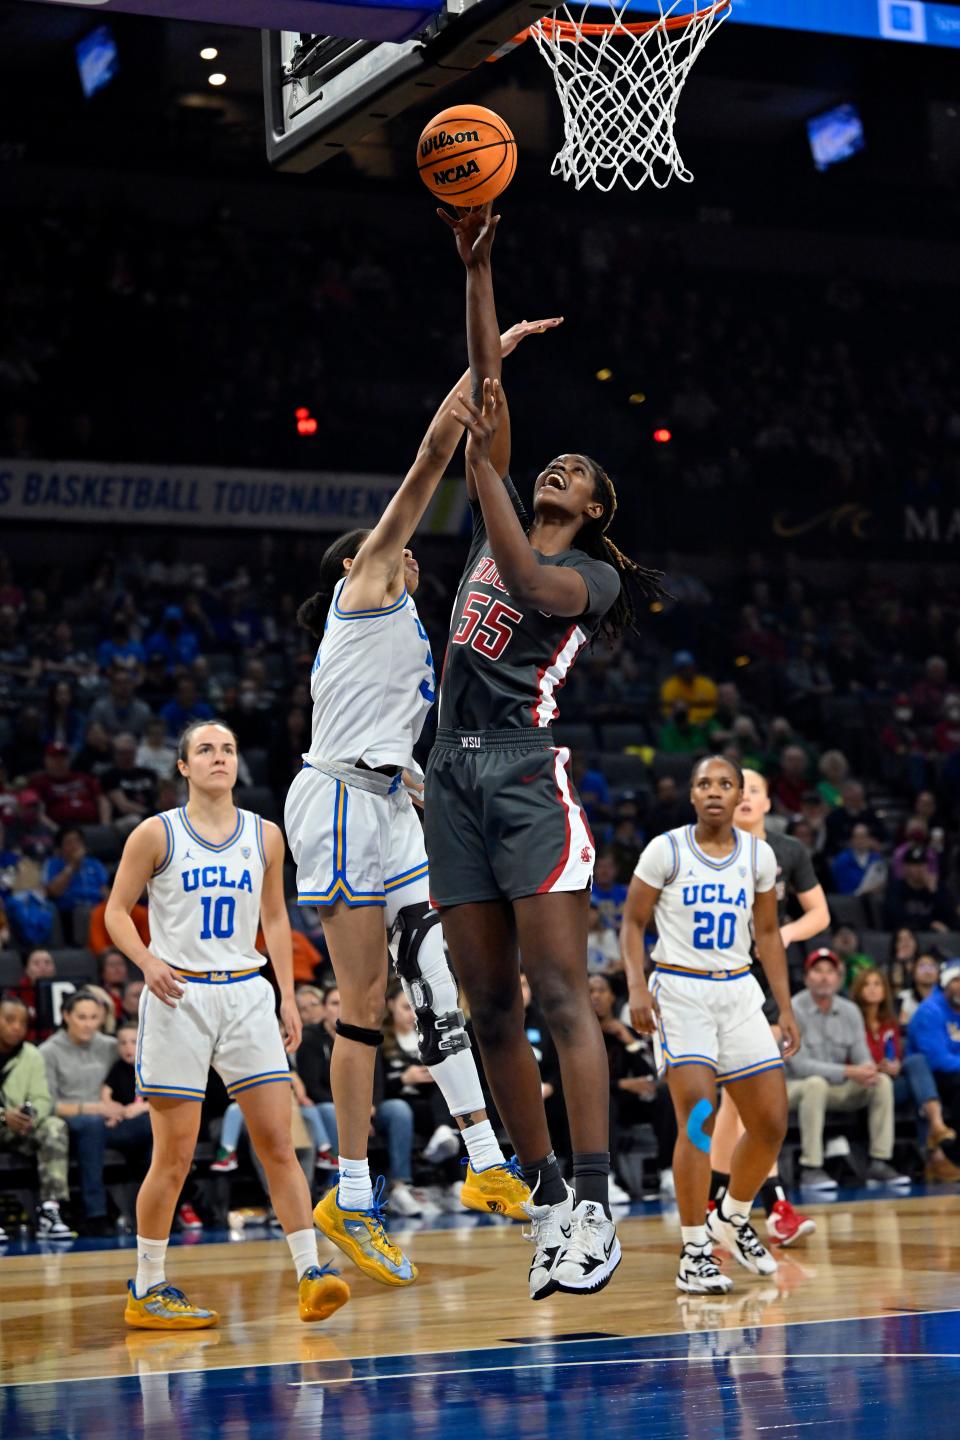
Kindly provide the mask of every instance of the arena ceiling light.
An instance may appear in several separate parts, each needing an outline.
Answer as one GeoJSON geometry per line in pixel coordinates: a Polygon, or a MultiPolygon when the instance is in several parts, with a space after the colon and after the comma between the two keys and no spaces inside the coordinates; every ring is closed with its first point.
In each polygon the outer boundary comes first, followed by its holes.
{"type": "Polygon", "coordinates": [[[227,82],[227,75],[221,72],[214,72],[208,75],[208,83],[213,86],[218,87],[225,85],[227,82]]]}
{"type": "Polygon", "coordinates": [[[218,58],[219,50],[214,46],[205,46],[199,51],[200,58],[206,61],[212,61],[218,58]]]}

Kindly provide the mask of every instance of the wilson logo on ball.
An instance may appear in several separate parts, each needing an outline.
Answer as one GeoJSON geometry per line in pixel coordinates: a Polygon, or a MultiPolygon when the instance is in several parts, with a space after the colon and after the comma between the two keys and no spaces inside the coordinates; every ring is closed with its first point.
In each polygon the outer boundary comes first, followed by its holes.
{"type": "Polygon", "coordinates": [[[465,164],[459,164],[442,171],[433,171],[433,181],[436,186],[443,186],[465,180],[471,176],[480,174],[480,168],[476,160],[471,160],[465,164]]]}
{"type": "Polygon", "coordinates": [[[430,154],[455,144],[462,144],[468,141],[478,142],[480,137],[478,130],[462,131],[452,134],[448,134],[443,129],[435,136],[429,136],[421,142],[420,151],[422,157],[427,158],[430,154]]]}

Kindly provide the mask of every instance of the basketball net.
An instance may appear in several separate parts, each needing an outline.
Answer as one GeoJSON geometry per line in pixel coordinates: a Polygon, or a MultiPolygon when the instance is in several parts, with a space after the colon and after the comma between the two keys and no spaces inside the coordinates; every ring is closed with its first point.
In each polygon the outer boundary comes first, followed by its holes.
{"type": "Polygon", "coordinates": [[[572,182],[579,191],[588,181],[607,192],[620,180],[633,191],[648,181],[663,189],[674,176],[688,184],[693,178],[679,152],[674,133],[677,104],[689,72],[712,34],[732,10],[732,0],[649,0],[659,11],[658,18],[638,23],[625,20],[631,0],[605,0],[614,18],[604,23],[587,23],[586,16],[593,7],[564,5],[526,31],[552,70],[563,113],[565,140],[552,165],[551,173],[572,182]]]}

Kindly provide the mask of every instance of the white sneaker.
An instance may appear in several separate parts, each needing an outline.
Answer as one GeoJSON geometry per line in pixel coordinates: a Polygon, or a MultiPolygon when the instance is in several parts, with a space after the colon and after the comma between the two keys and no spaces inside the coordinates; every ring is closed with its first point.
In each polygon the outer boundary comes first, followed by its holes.
{"type": "Polygon", "coordinates": [[[667,1168],[659,1172],[659,1188],[661,1193],[669,1197],[675,1197],[675,1184],[672,1169],[667,1168]]]}
{"type": "Polygon", "coordinates": [[[686,1243],[682,1250],[676,1282],[677,1289],[692,1294],[724,1294],[733,1289],[731,1279],[720,1271],[709,1248],[701,1249],[686,1243]]]}
{"type": "Polygon", "coordinates": [[[554,1293],[557,1288],[554,1278],[554,1271],[565,1246],[570,1239],[574,1197],[570,1187],[566,1187],[565,1200],[553,1205],[536,1206],[532,1200],[525,1205],[531,1221],[531,1229],[522,1231],[523,1237],[535,1245],[535,1252],[530,1265],[529,1278],[530,1299],[541,1300],[554,1293]]]}
{"type": "Polygon", "coordinates": [[[418,1202],[410,1187],[406,1182],[398,1181],[390,1189],[387,1207],[391,1214],[407,1218],[419,1218],[422,1213],[421,1207],[418,1202]]]}
{"type": "Polygon", "coordinates": [[[622,1257],[620,1245],[613,1222],[607,1217],[600,1203],[584,1200],[573,1210],[571,1220],[571,1238],[562,1252],[554,1270],[553,1277],[557,1288],[566,1293],[594,1293],[604,1288],[609,1282],[622,1257]]]}
{"type": "Polygon", "coordinates": [[[629,1206],[632,1202],[632,1198],[629,1192],[622,1187],[611,1172],[608,1181],[608,1202],[610,1206],[629,1206]]]}
{"type": "Polygon", "coordinates": [[[439,1164],[458,1155],[460,1151],[460,1141],[456,1132],[448,1125],[442,1124],[437,1127],[425,1146],[421,1156],[427,1164],[439,1164]]]}
{"type": "Polygon", "coordinates": [[[708,1213],[706,1223],[707,1233],[711,1242],[729,1252],[745,1268],[755,1275],[772,1275],[778,1270],[778,1262],[762,1244],[757,1233],[747,1219],[737,1225],[722,1214],[723,1199],[720,1205],[708,1213]]]}
{"type": "Polygon", "coordinates": [[[36,1218],[36,1235],[38,1239],[69,1241],[77,1238],[77,1232],[73,1230],[63,1221],[59,1207],[59,1203],[55,1200],[47,1200],[37,1207],[36,1218]]]}

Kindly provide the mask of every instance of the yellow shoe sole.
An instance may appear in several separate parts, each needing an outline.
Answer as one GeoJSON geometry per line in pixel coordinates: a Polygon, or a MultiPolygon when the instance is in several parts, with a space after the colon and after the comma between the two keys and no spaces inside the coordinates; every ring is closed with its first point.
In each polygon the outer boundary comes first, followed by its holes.
{"type": "Polygon", "coordinates": [[[219,1323],[219,1315],[214,1311],[207,1317],[160,1317],[143,1313],[128,1306],[125,1310],[124,1319],[128,1326],[138,1329],[164,1331],[183,1331],[209,1328],[219,1323]]]}
{"type": "MultiPolygon", "coordinates": [[[[380,1283],[394,1287],[404,1287],[414,1283],[418,1275],[417,1267],[410,1261],[411,1275],[405,1278],[393,1274],[368,1255],[352,1238],[339,1227],[335,1218],[324,1208],[326,1202],[322,1199],[315,1208],[313,1214],[314,1222],[327,1239],[346,1255],[361,1272],[380,1283]]],[[[331,1194],[336,1195],[335,1189],[331,1194]]]]}
{"type": "Polygon", "coordinates": [[[325,1320],[337,1310],[347,1303],[350,1297],[349,1285],[337,1276],[329,1275],[318,1281],[308,1281],[306,1287],[302,1286],[298,1297],[299,1314],[301,1321],[312,1322],[325,1320]]]}
{"type": "Polygon", "coordinates": [[[502,1198],[489,1196],[479,1189],[471,1189],[466,1183],[461,1187],[460,1198],[461,1202],[466,1208],[486,1214],[499,1214],[511,1219],[521,1221],[529,1219],[528,1213],[520,1203],[507,1205],[502,1198]]]}

